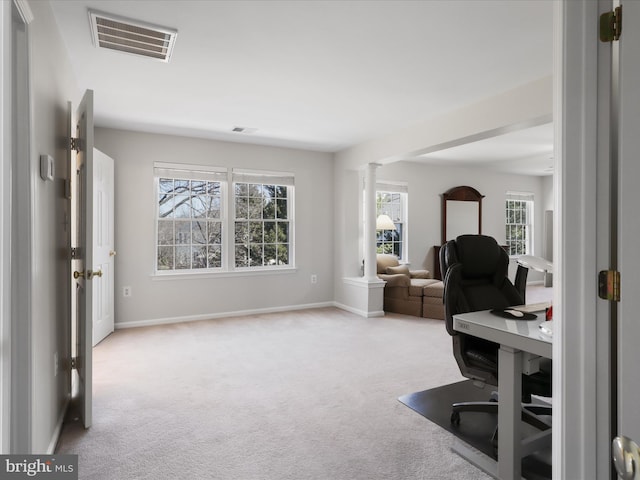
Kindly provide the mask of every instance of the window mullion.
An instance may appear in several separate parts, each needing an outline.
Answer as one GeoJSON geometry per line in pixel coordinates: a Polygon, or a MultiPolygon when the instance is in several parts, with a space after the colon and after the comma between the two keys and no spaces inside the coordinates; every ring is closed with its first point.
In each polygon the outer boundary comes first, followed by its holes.
{"type": "Polygon", "coordinates": [[[223,233],[223,266],[224,270],[231,271],[235,269],[235,223],[236,219],[235,214],[235,185],[233,184],[232,173],[230,170],[227,174],[227,181],[225,185],[225,191],[223,195],[225,200],[223,209],[224,215],[222,223],[223,233]]]}

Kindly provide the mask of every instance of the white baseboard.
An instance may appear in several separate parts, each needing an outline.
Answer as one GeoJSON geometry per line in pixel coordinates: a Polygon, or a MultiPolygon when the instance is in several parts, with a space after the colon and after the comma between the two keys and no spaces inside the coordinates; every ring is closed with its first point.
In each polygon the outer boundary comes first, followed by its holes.
{"type": "Polygon", "coordinates": [[[47,448],[46,453],[47,455],[54,454],[56,446],[60,437],[61,432],[63,425],[64,419],[67,413],[70,403],[70,398],[68,397],[65,402],[65,404],[62,409],[56,425],[50,442],[47,448]]]}
{"type": "Polygon", "coordinates": [[[135,328],[140,327],[197,321],[251,315],[310,309],[332,307],[336,306],[335,302],[321,302],[319,303],[287,306],[247,310],[184,316],[176,317],[168,317],[156,319],[117,323],[115,325],[115,329],[135,328]]]}
{"type": "Polygon", "coordinates": [[[335,307],[366,318],[381,317],[385,317],[385,312],[381,311],[369,312],[351,307],[337,302],[333,302],[335,307]]]}

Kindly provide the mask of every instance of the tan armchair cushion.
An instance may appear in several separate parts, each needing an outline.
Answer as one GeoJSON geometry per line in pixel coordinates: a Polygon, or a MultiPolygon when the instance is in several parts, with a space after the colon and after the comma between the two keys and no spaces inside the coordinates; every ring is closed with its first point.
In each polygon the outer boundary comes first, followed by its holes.
{"type": "Polygon", "coordinates": [[[429,276],[430,272],[427,270],[412,270],[414,271],[410,271],[410,274],[411,278],[422,279],[427,279],[431,278],[429,276]]]}
{"type": "Polygon", "coordinates": [[[408,288],[411,284],[411,280],[407,275],[401,274],[395,274],[391,275],[385,274],[380,274],[379,277],[387,282],[385,287],[403,287],[408,288]]]}
{"type": "Polygon", "coordinates": [[[399,274],[410,275],[410,272],[408,266],[404,265],[401,265],[397,266],[390,266],[386,267],[386,273],[389,274],[399,274]]]}

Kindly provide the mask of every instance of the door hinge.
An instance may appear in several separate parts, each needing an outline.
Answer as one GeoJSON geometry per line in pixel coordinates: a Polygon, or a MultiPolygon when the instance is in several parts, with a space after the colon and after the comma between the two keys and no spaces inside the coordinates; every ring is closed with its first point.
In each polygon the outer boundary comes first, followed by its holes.
{"type": "Polygon", "coordinates": [[[79,153],[81,149],[81,142],[80,138],[72,137],[70,139],[69,146],[71,150],[77,152],[75,153],[79,153]]]}
{"type": "Polygon", "coordinates": [[[620,302],[620,272],[612,270],[607,270],[605,271],[600,271],[598,278],[598,294],[601,299],[617,302],[620,302]]]}
{"type": "Polygon", "coordinates": [[[602,42],[611,42],[619,40],[621,34],[622,22],[622,6],[617,6],[614,11],[604,13],[600,15],[599,32],[599,37],[602,42]]]}
{"type": "Polygon", "coordinates": [[[72,357],[71,360],[71,369],[77,369],[77,363],[78,365],[77,358],[78,357],[72,357]]]}

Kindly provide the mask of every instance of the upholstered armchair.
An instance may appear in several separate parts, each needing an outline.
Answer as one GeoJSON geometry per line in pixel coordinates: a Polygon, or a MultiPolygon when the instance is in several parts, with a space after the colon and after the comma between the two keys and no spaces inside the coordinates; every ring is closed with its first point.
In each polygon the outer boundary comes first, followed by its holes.
{"type": "MultiPolygon", "coordinates": [[[[425,288],[441,285],[440,281],[432,279],[428,270],[411,270],[405,265],[400,265],[397,257],[389,254],[377,254],[377,276],[386,282],[384,293],[384,311],[416,316],[423,316],[423,301],[425,288]]],[[[444,311],[440,295],[440,308],[444,311]]],[[[444,318],[433,315],[429,315],[433,318],[444,318]]]]}

